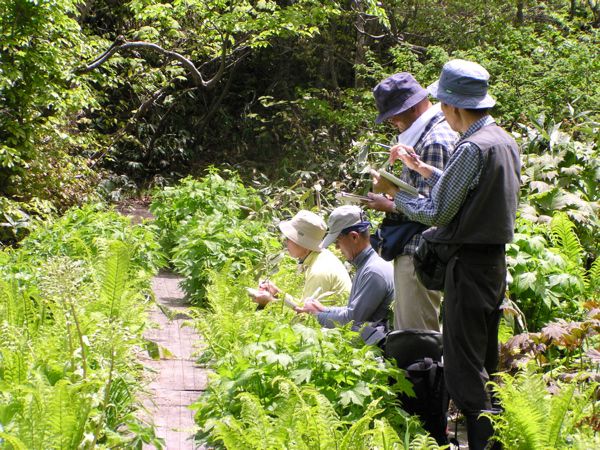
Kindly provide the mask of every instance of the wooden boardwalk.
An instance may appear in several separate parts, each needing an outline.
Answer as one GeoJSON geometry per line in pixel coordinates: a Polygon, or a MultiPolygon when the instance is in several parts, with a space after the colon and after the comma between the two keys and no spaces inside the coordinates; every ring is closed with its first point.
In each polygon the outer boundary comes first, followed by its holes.
{"type": "MultiPolygon", "coordinates": [[[[195,365],[193,354],[195,344],[201,339],[192,328],[182,325],[187,318],[188,308],[183,299],[183,294],[178,285],[180,278],[170,273],[161,273],[153,279],[153,289],[158,302],[175,316],[172,321],[155,305],[149,318],[158,325],[148,330],[144,336],[161,347],[167,349],[170,355],[162,351],[160,360],[153,360],[147,357],[143,358],[143,363],[155,371],[149,385],[150,397],[144,400],[150,422],[157,426],[157,435],[165,440],[165,448],[169,450],[203,449],[194,445],[192,438],[195,431],[195,423],[193,419],[193,412],[187,407],[195,401],[206,387],[207,381],[206,371],[195,365]]],[[[152,446],[144,446],[148,450],[155,448],[152,446]]]]}

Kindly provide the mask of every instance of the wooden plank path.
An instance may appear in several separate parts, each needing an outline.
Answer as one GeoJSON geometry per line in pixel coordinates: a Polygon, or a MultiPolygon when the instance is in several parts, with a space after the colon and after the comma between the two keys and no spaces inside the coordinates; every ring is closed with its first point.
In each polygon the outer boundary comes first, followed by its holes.
{"type": "MultiPolygon", "coordinates": [[[[183,324],[187,317],[188,307],[183,298],[183,294],[178,285],[181,278],[169,273],[161,272],[153,280],[153,289],[158,302],[174,314],[172,321],[155,304],[149,318],[158,326],[147,331],[145,337],[169,351],[172,355],[161,355],[160,360],[152,360],[146,355],[143,359],[144,364],[156,371],[149,385],[150,397],[144,400],[144,404],[147,409],[148,421],[156,426],[158,436],[164,439],[166,450],[188,450],[205,448],[195,446],[192,439],[196,428],[192,411],[187,407],[196,400],[207,385],[207,371],[196,365],[193,355],[195,345],[200,339],[195,330],[183,324]]],[[[152,446],[144,446],[148,450],[155,448],[152,446]]]]}

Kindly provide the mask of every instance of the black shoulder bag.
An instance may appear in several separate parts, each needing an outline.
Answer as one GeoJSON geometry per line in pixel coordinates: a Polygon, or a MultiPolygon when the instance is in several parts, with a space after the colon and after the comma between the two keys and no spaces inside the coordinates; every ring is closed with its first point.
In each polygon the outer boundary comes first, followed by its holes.
{"type": "Polygon", "coordinates": [[[430,241],[423,235],[422,235],[413,258],[416,275],[423,286],[430,290],[443,290],[444,286],[447,263],[460,247],[460,244],[449,244],[437,243],[430,241]]]}
{"type": "Polygon", "coordinates": [[[382,258],[387,261],[391,261],[397,256],[401,254],[405,246],[415,234],[420,233],[428,227],[418,222],[398,219],[392,217],[386,216],[382,221],[379,227],[371,237],[371,245],[382,258]]]}

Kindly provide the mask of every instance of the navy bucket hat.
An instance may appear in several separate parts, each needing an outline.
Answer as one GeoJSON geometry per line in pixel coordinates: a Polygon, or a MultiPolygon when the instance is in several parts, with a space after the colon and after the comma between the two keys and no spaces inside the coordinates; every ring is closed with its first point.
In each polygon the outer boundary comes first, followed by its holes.
{"type": "Polygon", "coordinates": [[[380,82],[373,90],[373,94],[379,114],[374,122],[379,124],[390,118],[407,110],[427,97],[429,93],[415,79],[409,72],[402,72],[393,75],[380,82]]]}
{"type": "Polygon", "coordinates": [[[487,93],[489,84],[489,74],[485,68],[478,64],[473,62],[459,59],[455,59],[448,62],[443,66],[439,80],[428,86],[429,93],[443,103],[456,107],[466,109],[485,109],[490,108],[496,104],[495,100],[487,93]]]}

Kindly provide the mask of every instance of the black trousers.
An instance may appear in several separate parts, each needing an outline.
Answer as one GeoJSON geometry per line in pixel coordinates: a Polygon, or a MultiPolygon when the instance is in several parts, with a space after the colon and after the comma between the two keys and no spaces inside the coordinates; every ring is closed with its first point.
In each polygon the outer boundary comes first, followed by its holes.
{"type": "Polygon", "coordinates": [[[485,386],[491,374],[495,372],[498,364],[498,329],[500,317],[500,305],[505,293],[506,281],[506,266],[504,245],[464,245],[449,261],[445,275],[443,331],[444,365],[446,383],[450,396],[463,414],[478,414],[483,410],[492,409],[491,401],[485,386]]]}

